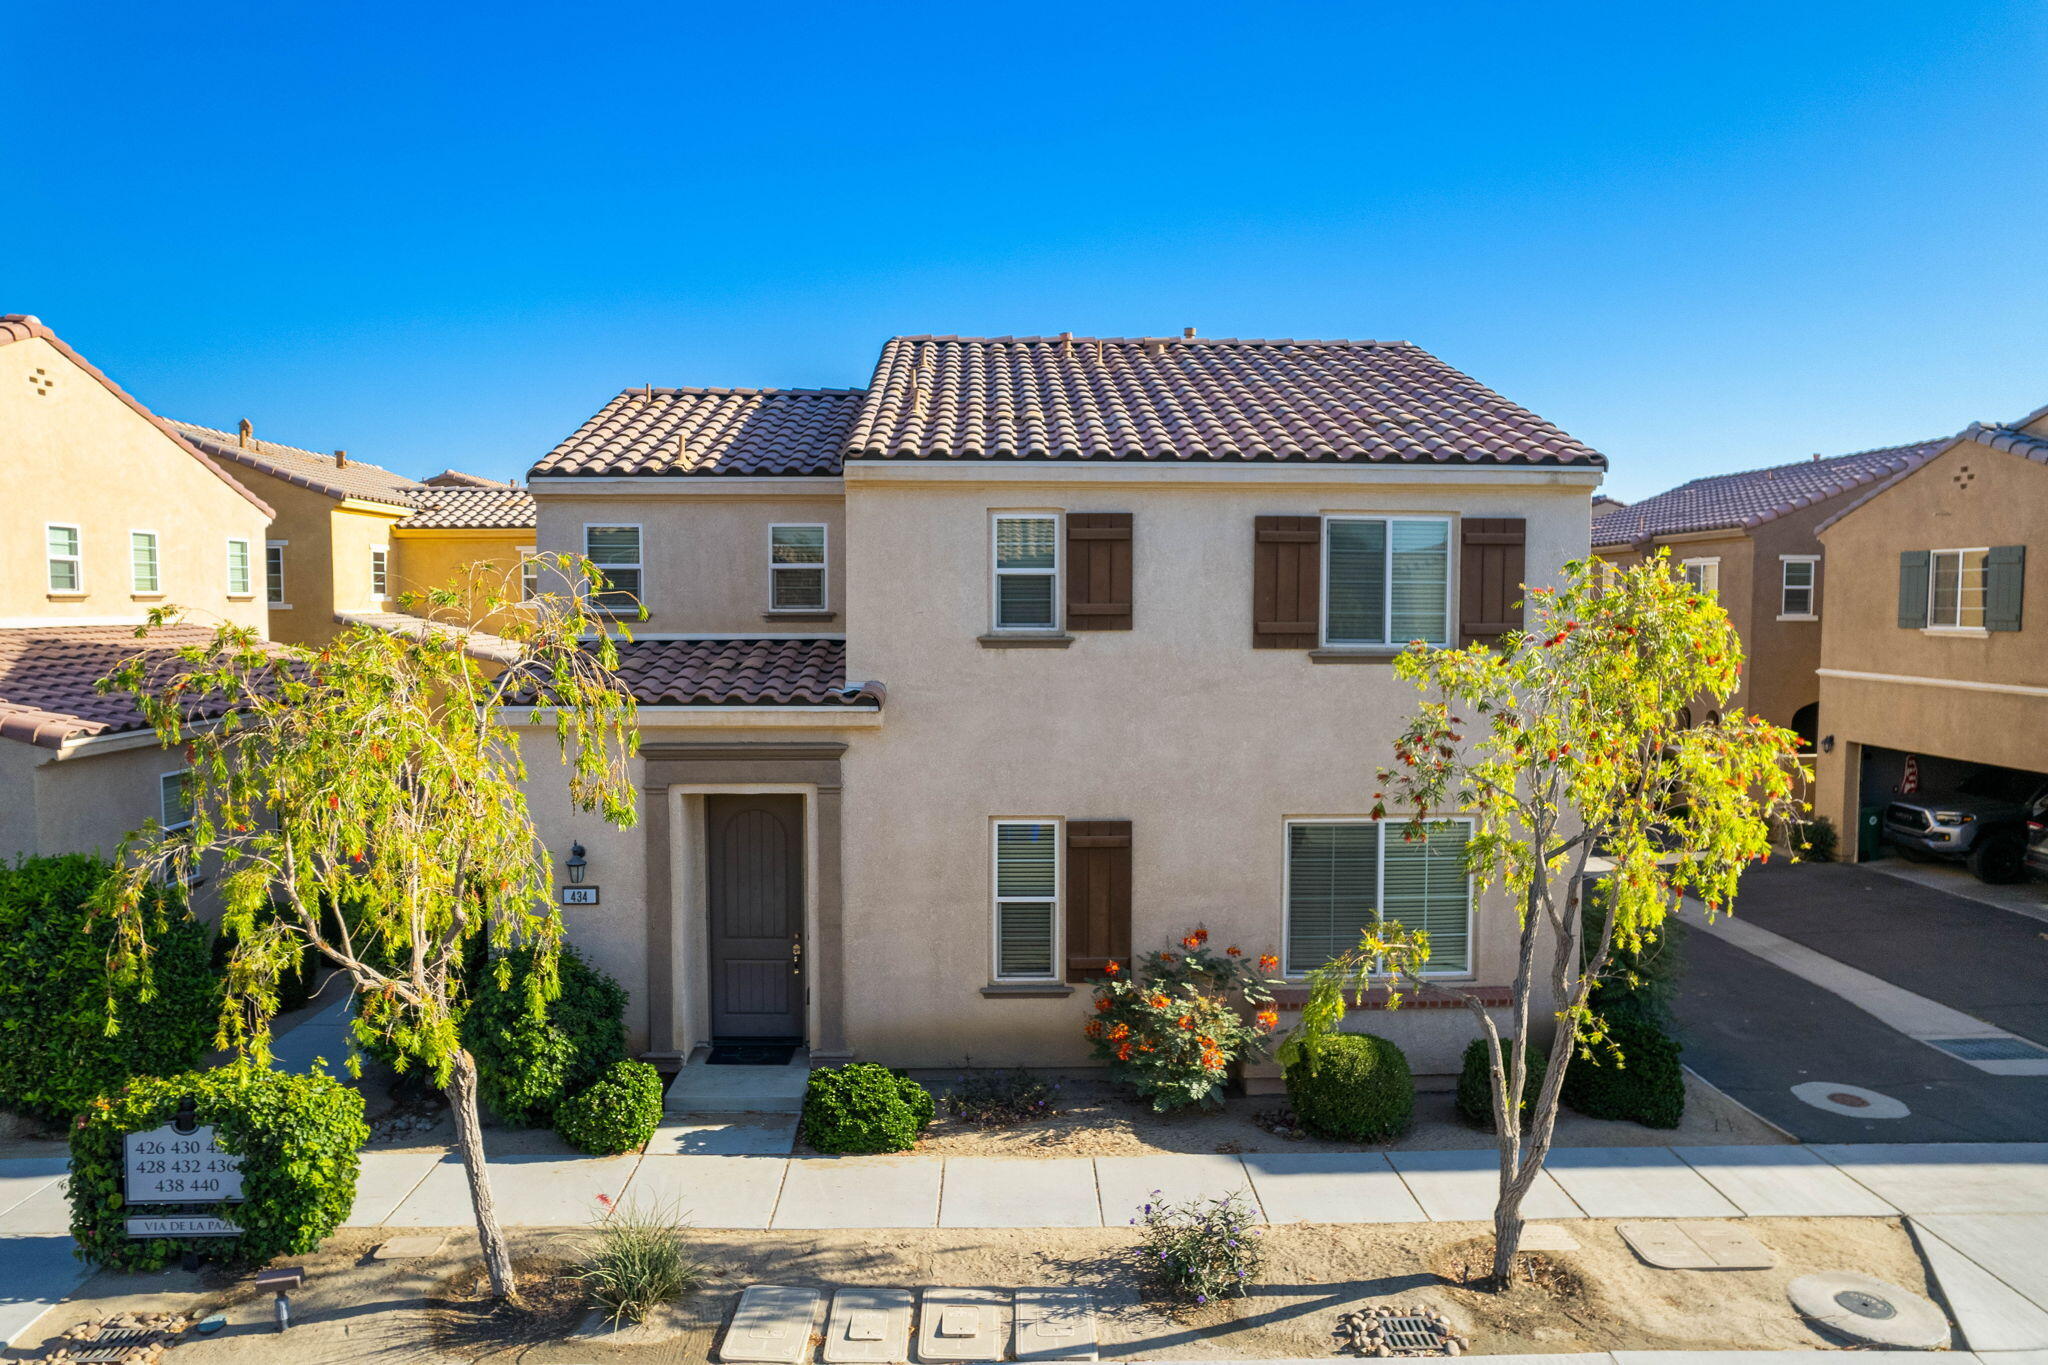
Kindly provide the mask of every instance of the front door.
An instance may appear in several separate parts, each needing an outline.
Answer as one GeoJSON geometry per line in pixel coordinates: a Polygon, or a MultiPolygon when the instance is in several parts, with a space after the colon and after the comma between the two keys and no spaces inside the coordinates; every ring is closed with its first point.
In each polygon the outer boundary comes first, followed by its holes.
{"type": "Polygon", "coordinates": [[[803,1039],[806,995],[802,958],[805,891],[801,796],[775,795],[710,795],[706,801],[712,1031],[715,1038],[803,1039]]]}

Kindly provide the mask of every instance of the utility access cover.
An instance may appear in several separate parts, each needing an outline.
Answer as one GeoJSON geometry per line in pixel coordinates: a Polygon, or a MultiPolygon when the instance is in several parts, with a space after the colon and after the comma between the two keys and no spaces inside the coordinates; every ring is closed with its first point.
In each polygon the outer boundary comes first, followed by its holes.
{"type": "Polygon", "coordinates": [[[1015,1332],[1014,1359],[1020,1362],[1090,1361],[1099,1359],[1098,1329],[1091,1294],[1086,1290],[1018,1290],[1014,1292],[1015,1332]]]}
{"type": "Polygon", "coordinates": [[[812,1331],[823,1298],[819,1290],[806,1288],[759,1285],[746,1288],[717,1353],[719,1360],[740,1365],[796,1365],[809,1357],[812,1331]]]}
{"type": "Polygon", "coordinates": [[[885,1364],[908,1361],[914,1298],[910,1291],[902,1289],[841,1289],[834,1293],[821,1359],[829,1365],[856,1365],[861,1362],[880,1362],[885,1364]]]}
{"type": "Polygon", "coordinates": [[[1768,1269],[1776,1264],[1775,1256],[1750,1231],[1732,1223],[1696,1221],[1688,1222],[1625,1222],[1617,1224],[1617,1231],[1642,1260],[1655,1267],[1684,1270],[1768,1269]]]}
{"type": "Polygon", "coordinates": [[[922,1362],[1002,1361],[1008,1342],[1008,1305],[1004,1297],[993,1291],[973,1289],[924,1289],[922,1296],[922,1309],[917,1336],[917,1357],[922,1362]]]}
{"type": "Polygon", "coordinates": [[[1787,1291],[1792,1304],[1803,1316],[1861,1344],[1932,1350],[1946,1349],[1952,1341],[1947,1316],[1931,1301],[1906,1289],[1854,1272],[1826,1272],[1794,1278],[1787,1291]]]}

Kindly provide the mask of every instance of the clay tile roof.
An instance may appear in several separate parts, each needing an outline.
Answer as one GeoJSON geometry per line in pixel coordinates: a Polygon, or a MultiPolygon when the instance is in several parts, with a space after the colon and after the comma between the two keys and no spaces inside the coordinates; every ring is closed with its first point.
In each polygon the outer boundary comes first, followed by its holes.
{"type": "Polygon", "coordinates": [[[1946,438],[1822,459],[1703,478],[1592,518],[1592,545],[1605,547],[1640,543],[1659,536],[1723,529],[1749,529],[1814,503],[1918,467],[1953,440],[1946,438]]]}
{"type": "Polygon", "coordinates": [[[420,640],[431,638],[460,641],[466,654],[507,664],[518,661],[522,649],[517,643],[480,630],[400,612],[335,612],[334,621],[345,626],[361,627],[420,640]]]}
{"type": "Polygon", "coordinates": [[[1324,460],[1452,465],[1479,463],[1605,468],[1604,456],[1409,342],[1199,339],[1195,338],[905,337],[886,343],[853,438],[849,458],[1100,459],[1263,462],[1324,460]]]}
{"type": "Polygon", "coordinates": [[[159,430],[269,518],[274,518],[275,510],[238,481],[193,442],[175,425],[151,411],[83,357],[34,316],[19,314],[0,315],[0,346],[32,339],[42,339],[101,385],[113,396],[159,430]]]}
{"type": "Polygon", "coordinates": [[[432,487],[490,487],[501,488],[514,486],[507,482],[452,469],[448,469],[420,480],[422,484],[432,487]]]}
{"type": "MultiPolygon", "coordinates": [[[[54,749],[73,739],[147,729],[147,723],[126,693],[100,695],[94,684],[134,655],[147,653],[167,670],[176,666],[176,650],[207,645],[216,635],[211,626],[177,625],[152,630],[146,641],[136,638],[133,627],[41,627],[0,629],[0,737],[54,749]]],[[[216,719],[229,709],[223,697],[213,696],[196,700],[188,710],[189,721],[216,719]]]]}
{"type": "Polygon", "coordinates": [[[345,466],[337,467],[334,456],[251,437],[245,447],[236,434],[173,420],[172,425],[201,450],[215,457],[277,477],[287,482],[337,499],[354,498],[402,507],[412,506],[412,494],[420,488],[418,482],[380,467],[350,458],[345,466]]]}
{"type": "MultiPolygon", "coordinates": [[[[2048,465],[2048,437],[2031,434],[2023,429],[2048,416],[2048,407],[2042,407],[2012,425],[1976,422],[1954,437],[1931,443],[1929,458],[1965,441],[1973,441],[1999,451],[2013,454],[2036,463],[2048,465]]],[[[1818,525],[1815,533],[1823,532],[1876,498],[1917,469],[1922,461],[1900,469],[1818,525]]]]}
{"type": "Polygon", "coordinates": [[[785,639],[639,640],[619,644],[618,675],[640,705],[856,705],[875,700],[877,695],[847,696],[840,691],[846,684],[843,640],[785,639]]]}
{"type": "Polygon", "coordinates": [[[501,486],[441,486],[414,490],[411,499],[416,511],[394,524],[399,529],[531,529],[537,526],[536,507],[533,497],[526,489],[501,486]]]}
{"type": "Polygon", "coordinates": [[[860,390],[659,388],[628,390],[614,399],[532,468],[529,476],[614,475],[735,476],[838,475],[845,442],[865,396],[860,390]]]}

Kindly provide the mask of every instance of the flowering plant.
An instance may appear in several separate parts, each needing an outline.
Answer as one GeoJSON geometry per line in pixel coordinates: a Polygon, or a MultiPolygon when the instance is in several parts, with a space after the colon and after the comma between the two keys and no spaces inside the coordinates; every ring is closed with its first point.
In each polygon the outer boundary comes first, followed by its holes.
{"type": "Polygon", "coordinates": [[[1094,1014],[1084,1029],[1098,1058],[1107,1062],[1113,1079],[1130,1084],[1160,1112],[1191,1104],[1218,1107],[1230,1063],[1263,1054],[1278,1020],[1268,978],[1278,968],[1277,958],[1263,954],[1253,966],[1235,945],[1217,953],[1208,947],[1208,931],[1198,928],[1180,940],[1181,952],[1152,952],[1128,968],[1111,961],[1094,992],[1094,1014]]]}

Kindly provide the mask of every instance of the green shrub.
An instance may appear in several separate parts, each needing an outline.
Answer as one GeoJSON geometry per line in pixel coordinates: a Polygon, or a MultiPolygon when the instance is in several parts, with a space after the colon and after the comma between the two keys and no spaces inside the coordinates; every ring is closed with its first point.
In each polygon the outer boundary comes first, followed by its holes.
{"type": "Polygon", "coordinates": [[[564,944],[557,954],[560,994],[548,1004],[544,1018],[533,1018],[526,1009],[535,963],[532,948],[515,948],[473,971],[462,1026],[463,1039],[478,1062],[480,1098],[503,1123],[517,1127],[546,1125],[565,1096],[589,1086],[606,1068],[626,1059],[623,1017],[628,995],[614,979],[589,964],[574,948],[564,944]]]}
{"type": "Polygon", "coordinates": [[[0,1106],[48,1120],[66,1120],[137,1075],[166,1075],[196,1065],[219,1023],[219,981],[209,964],[210,936],[174,893],[157,896],[143,907],[142,925],[150,947],[149,981],[128,973],[109,981],[110,920],[92,913],[89,901],[111,865],[86,854],[21,859],[11,867],[0,863],[0,1106]],[[110,990],[118,1029],[107,1031],[110,990]]]}
{"type": "Polygon", "coordinates": [[[137,1079],[115,1095],[92,1103],[71,1138],[72,1172],[69,1183],[73,1234],[81,1255],[112,1269],[146,1272],[174,1262],[185,1250],[232,1265],[258,1265],[275,1257],[313,1252],[347,1217],[355,1199],[359,1149],[368,1137],[362,1095],[323,1074],[295,1074],[261,1069],[242,1063],[212,1070],[137,1079]],[[165,1211],[156,1206],[126,1206],[122,1196],[125,1135],[172,1123],[185,1099],[193,1099],[198,1123],[215,1127],[219,1146],[242,1156],[244,1202],[218,1204],[196,1211],[231,1220],[243,1230],[239,1237],[130,1239],[124,1222],[130,1214],[165,1211]]]}
{"type": "Polygon", "coordinates": [[[596,1155],[610,1155],[640,1149],[652,1135],[662,1116],[664,1094],[660,1073],[651,1065],[638,1061],[615,1062],[595,1082],[562,1101],[555,1110],[555,1126],[560,1136],[578,1149],[596,1155]]]}
{"type": "MultiPolygon", "coordinates": [[[[1470,1121],[1490,1131],[1494,1130],[1489,1049],[1485,1038],[1472,1040],[1464,1052],[1456,1099],[1457,1111],[1470,1121]]],[[[1525,1078],[1520,1111],[1520,1123],[1525,1129],[1548,1063],[1547,1050],[1533,1043],[1526,1050],[1524,1061],[1525,1078]]],[[[1511,1065],[1512,1040],[1504,1037],[1501,1042],[1504,1065],[1511,1065]]]]}
{"type": "Polygon", "coordinates": [[[1657,1021],[1638,1011],[1624,1009],[1605,1016],[1606,1038],[1593,1042],[1570,1062],[1566,1071],[1562,1095],[1563,1104],[1589,1117],[1633,1121],[1652,1128],[1676,1128],[1682,1120],[1685,1096],[1679,1045],[1657,1021]]]}
{"type": "Polygon", "coordinates": [[[634,1206],[613,1210],[586,1248],[586,1258],[578,1274],[596,1305],[612,1323],[643,1321],[653,1309],[697,1288],[703,1281],[706,1269],[690,1255],[685,1226],[673,1204],[648,1210],[634,1206]]]}
{"type": "Polygon", "coordinates": [[[1157,1282],[1169,1297],[1198,1305],[1223,1296],[1246,1296],[1263,1267],[1262,1229],[1253,1208],[1242,1192],[1176,1205],[1148,1202],[1133,1223],[1141,1224],[1142,1238],[1137,1265],[1144,1277],[1157,1282]]]}
{"type": "Polygon", "coordinates": [[[1838,834],[1832,822],[1825,816],[1817,816],[1810,820],[1794,824],[1791,831],[1793,852],[1799,857],[1816,862],[1833,862],[1837,856],[1839,841],[1838,834]]]}
{"type": "Polygon", "coordinates": [[[935,1111],[931,1096],[923,1086],[879,1065],[859,1063],[840,1068],[812,1071],[808,1081],[802,1118],[802,1136],[814,1150],[824,1153],[878,1153],[910,1150],[935,1111]]]}
{"type": "Polygon", "coordinates": [[[1312,1131],[1326,1138],[1360,1141],[1381,1141],[1397,1136],[1407,1128],[1413,1116],[1415,1091],[1409,1066],[1403,1050],[1389,1040],[1372,1034],[1346,1033],[1328,1039],[1312,1054],[1285,1069],[1285,1083],[1294,1114],[1312,1131]]]}
{"type": "MultiPolygon", "coordinates": [[[[1657,938],[1634,947],[1616,942],[1607,965],[1589,995],[1589,1004],[1597,1016],[1634,1014],[1667,1026],[1670,1021],[1670,1004],[1684,969],[1685,926],[1675,918],[1668,918],[1657,928],[1657,938]]],[[[1582,912],[1583,944],[1589,953],[1598,942],[1605,916],[1604,893],[1597,889],[1588,896],[1582,912]]]]}

